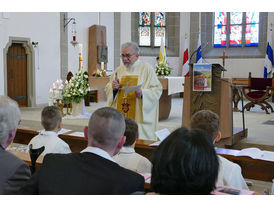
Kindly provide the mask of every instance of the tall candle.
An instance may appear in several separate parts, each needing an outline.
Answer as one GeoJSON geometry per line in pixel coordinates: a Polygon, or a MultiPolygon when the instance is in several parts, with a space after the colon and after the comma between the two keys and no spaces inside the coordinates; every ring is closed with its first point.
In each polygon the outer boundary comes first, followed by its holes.
{"type": "Polygon", "coordinates": [[[79,53],[79,72],[81,70],[82,64],[82,49],[83,45],[81,44],[78,45],[79,53]]]}
{"type": "Polygon", "coordinates": [[[79,55],[82,55],[82,49],[83,45],[79,43],[78,46],[79,51],[79,55]]]}
{"type": "Polygon", "coordinates": [[[101,62],[101,71],[104,71],[104,62],[101,62]]]}

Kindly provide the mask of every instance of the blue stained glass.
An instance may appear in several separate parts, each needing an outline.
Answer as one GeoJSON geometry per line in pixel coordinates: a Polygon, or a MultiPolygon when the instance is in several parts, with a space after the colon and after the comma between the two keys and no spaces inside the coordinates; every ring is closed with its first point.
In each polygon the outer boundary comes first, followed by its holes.
{"type": "Polygon", "coordinates": [[[150,12],[139,12],[139,25],[145,26],[149,26],[151,23],[151,17],[150,12]]]}
{"type": "Polygon", "coordinates": [[[166,25],[166,23],[165,12],[155,12],[155,16],[154,25],[156,26],[161,26],[159,27],[164,26],[166,25]]]}

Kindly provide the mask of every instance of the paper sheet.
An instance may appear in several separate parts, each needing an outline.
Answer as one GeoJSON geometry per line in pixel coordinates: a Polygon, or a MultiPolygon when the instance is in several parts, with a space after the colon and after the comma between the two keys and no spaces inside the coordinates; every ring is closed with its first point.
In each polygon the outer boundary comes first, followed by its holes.
{"type": "Polygon", "coordinates": [[[69,134],[67,134],[71,136],[84,137],[84,132],[74,132],[69,134]]]}
{"type": "Polygon", "coordinates": [[[140,90],[142,86],[142,84],[140,84],[136,86],[126,86],[121,88],[122,90],[126,90],[125,91],[124,95],[127,95],[129,92],[134,91],[140,90]]]}

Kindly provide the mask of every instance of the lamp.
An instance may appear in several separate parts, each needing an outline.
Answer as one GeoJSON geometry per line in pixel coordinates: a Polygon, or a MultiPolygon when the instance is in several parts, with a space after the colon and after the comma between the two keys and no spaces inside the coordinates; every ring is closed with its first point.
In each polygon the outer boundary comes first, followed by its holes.
{"type": "Polygon", "coordinates": [[[72,41],[70,43],[75,47],[78,43],[76,40],[76,32],[77,34],[76,29],[76,23],[75,18],[65,18],[64,16],[64,31],[65,33],[65,29],[68,24],[72,21],[73,21],[72,24],[72,41]]]}

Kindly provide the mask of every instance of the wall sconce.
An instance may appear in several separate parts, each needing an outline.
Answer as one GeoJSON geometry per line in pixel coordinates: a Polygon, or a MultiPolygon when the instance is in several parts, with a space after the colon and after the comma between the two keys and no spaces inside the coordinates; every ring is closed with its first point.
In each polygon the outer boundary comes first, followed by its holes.
{"type": "Polygon", "coordinates": [[[65,33],[65,29],[68,24],[72,21],[72,41],[70,43],[75,47],[78,43],[76,40],[76,32],[77,34],[76,29],[76,23],[75,18],[65,18],[64,16],[64,31],[65,33]]]}
{"type": "Polygon", "coordinates": [[[33,47],[36,48],[38,47],[38,42],[32,42],[33,47]]]}

